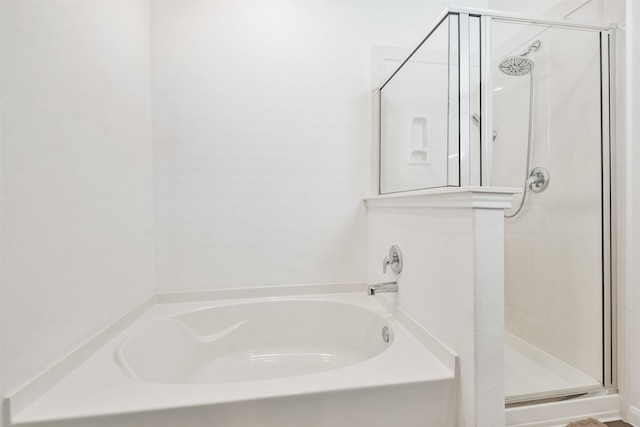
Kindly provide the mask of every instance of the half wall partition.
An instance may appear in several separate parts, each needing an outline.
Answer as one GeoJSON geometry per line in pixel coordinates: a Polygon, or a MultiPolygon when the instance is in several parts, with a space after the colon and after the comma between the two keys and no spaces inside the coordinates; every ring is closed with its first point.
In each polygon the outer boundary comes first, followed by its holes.
{"type": "Polygon", "coordinates": [[[580,395],[614,388],[611,264],[610,117],[610,59],[612,26],[540,19],[469,9],[448,9],[429,31],[427,37],[377,91],[379,106],[379,194],[447,187],[476,186],[516,187],[523,189],[505,215],[505,386],[508,403],[580,395]]]}

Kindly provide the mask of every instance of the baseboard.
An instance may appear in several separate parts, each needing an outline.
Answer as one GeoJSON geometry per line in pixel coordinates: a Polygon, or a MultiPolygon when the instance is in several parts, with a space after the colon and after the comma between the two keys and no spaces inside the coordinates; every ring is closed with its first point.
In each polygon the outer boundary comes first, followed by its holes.
{"type": "Polygon", "coordinates": [[[510,408],[506,409],[506,427],[563,427],[570,422],[591,417],[604,422],[618,420],[620,419],[620,398],[616,393],[608,395],[580,398],[565,401],[539,404],[510,408]]]}
{"type": "Polygon", "coordinates": [[[627,422],[637,427],[640,426],[640,408],[634,406],[630,406],[628,413],[628,418],[627,422]]]}

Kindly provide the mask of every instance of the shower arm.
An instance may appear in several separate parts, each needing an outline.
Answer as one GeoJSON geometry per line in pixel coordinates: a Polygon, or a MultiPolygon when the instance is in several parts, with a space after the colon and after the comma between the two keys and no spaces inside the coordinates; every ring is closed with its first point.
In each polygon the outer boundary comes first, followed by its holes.
{"type": "MultiPolygon", "coordinates": [[[[478,128],[480,129],[480,117],[478,113],[474,113],[471,117],[471,119],[478,128]]],[[[495,141],[497,137],[497,131],[494,129],[492,132],[492,141],[495,141]]]]}
{"type": "Polygon", "coordinates": [[[538,40],[536,40],[529,46],[525,52],[520,55],[520,56],[525,57],[529,55],[532,51],[534,51],[538,50],[541,44],[542,43],[538,40]]]}

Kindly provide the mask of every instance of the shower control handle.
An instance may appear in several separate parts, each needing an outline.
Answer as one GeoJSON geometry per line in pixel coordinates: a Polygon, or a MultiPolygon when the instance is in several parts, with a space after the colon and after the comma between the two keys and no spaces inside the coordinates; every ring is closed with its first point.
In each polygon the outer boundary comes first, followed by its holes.
{"type": "Polygon", "coordinates": [[[532,191],[536,193],[540,193],[546,189],[549,183],[550,177],[549,172],[545,168],[541,167],[535,167],[530,173],[528,180],[528,188],[532,191]]]}
{"type": "Polygon", "coordinates": [[[390,266],[392,271],[397,274],[401,272],[403,267],[402,256],[400,249],[397,245],[394,245],[390,248],[389,255],[384,258],[383,263],[383,273],[386,273],[387,267],[390,266]]]}

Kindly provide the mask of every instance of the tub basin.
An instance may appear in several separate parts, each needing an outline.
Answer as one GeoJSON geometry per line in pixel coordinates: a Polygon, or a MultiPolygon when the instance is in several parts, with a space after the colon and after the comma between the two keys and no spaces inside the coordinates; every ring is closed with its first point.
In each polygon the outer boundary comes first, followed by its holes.
{"type": "Polygon", "coordinates": [[[348,366],[374,357],[382,352],[390,345],[392,334],[389,324],[382,315],[355,305],[325,301],[270,301],[245,304],[234,304],[197,310],[179,315],[152,321],[127,339],[116,351],[116,360],[122,371],[132,378],[148,382],[180,384],[238,382],[308,374],[348,366]]]}

